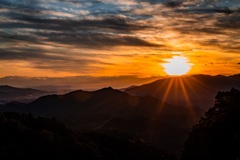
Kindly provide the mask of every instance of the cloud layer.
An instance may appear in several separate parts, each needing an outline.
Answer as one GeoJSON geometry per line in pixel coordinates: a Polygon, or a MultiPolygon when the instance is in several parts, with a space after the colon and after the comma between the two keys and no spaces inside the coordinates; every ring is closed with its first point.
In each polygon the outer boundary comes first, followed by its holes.
{"type": "MultiPolygon", "coordinates": [[[[0,2],[0,60],[5,66],[0,67],[2,73],[0,76],[13,75],[24,75],[29,74],[31,70],[39,76],[44,72],[53,74],[57,72],[61,75],[111,75],[132,74],[142,76],[148,76],[160,74],[164,74],[159,64],[163,62],[167,55],[171,57],[171,52],[181,52],[190,58],[199,67],[206,63],[204,57],[197,61],[195,57],[201,57],[204,53],[215,64],[211,72],[216,73],[223,64],[226,63],[227,69],[235,72],[239,66],[237,64],[240,60],[240,2],[237,0],[195,0],[191,1],[187,0],[86,0],[36,0],[33,4],[31,0],[5,0],[0,2]],[[21,66],[22,70],[8,72],[7,68],[5,64],[11,65],[11,69],[21,66]],[[142,70],[143,66],[148,68],[149,74],[142,70]],[[159,72],[154,70],[158,67],[159,72]]],[[[198,69],[203,72],[205,69],[198,69]]],[[[231,74],[228,70],[226,74],[231,74]]]]}

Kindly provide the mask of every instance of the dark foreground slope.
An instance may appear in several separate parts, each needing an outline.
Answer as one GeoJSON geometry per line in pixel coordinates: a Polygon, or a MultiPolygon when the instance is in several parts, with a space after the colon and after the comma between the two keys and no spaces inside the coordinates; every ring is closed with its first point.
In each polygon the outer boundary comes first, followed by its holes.
{"type": "Polygon", "coordinates": [[[185,148],[182,160],[226,160],[226,159],[231,160],[236,160],[240,158],[240,97],[240,90],[234,89],[229,90],[231,91],[223,92],[219,92],[216,97],[216,102],[213,108],[210,108],[208,112],[206,112],[206,116],[200,120],[198,124],[194,126],[190,135],[188,139],[185,144],[185,148]]]}
{"type": "Polygon", "coordinates": [[[30,114],[6,113],[0,113],[0,158],[5,160],[16,159],[34,160],[51,159],[69,159],[104,160],[120,159],[124,160],[137,159],[147,160],[148,159],[168,160],[173,159],[161,151],[150,147],[139,141],[135,141],[122,137],[113,137],[101,134],[95,132],[82,134],[80,135],[74,133],[68,129],[61,123],[53,119],[39,117],[35,118],[30,114]]]}
{"type": "Polygon", "coordinates": [[[136,87],[132,87],[125,90],[125,92],[134,95],[141,96],[145,96],[149,95],[160,99],[170,104],[179,105],[179,104],[187,106],[198,106],[206,111],[211,106],[214,104],[214,98],[218,90],[224,91],[229,90],[233,87],[236,88],[240,88],[240,73],[239,75],[227,76],[223,76],[219,75],[217,76],[201,75],[197,75],[182,77],[177,77],[161,79],[151,83],[136,87]]]}
{"type": "Polygon", "coordinates": [[[42,97],[26,105],[20,105],[16,104],[1,106],[0,111],[15,111],[28,113],[29,111],[35,115],[48,116],[53,116],[62,121],[68,126],[76,130],[100,130],[106,132],[115,130],[129,134],[138,139],[141,139],[152,145],[156,145],[167,150],[175,153],[180,152],[184,142],[191,127],[196,121],[196,115],[192,113],[198,113],[197,109],[180,106],[171,105],[164,103],[158,99],[149,96],[143,97],[131,96],[126,93],[110,88],[106,88],[92,92],[81,91],[81,90],[68,93],[64,95],[51,95],[42,97]]]}

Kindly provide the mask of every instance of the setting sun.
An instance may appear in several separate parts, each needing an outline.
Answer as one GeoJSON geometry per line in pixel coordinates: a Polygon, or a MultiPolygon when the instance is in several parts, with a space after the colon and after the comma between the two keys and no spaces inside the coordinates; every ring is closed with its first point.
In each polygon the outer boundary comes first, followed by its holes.
{"type": "Polygon", "coordinates": [[[191,68],[192,64],[190,63],[189,62],[187,58],[183,56],[172,56],[174,57],[170,59],[166,59],[167,63],[164,63],[162,66],[164,67],[164,71],[169,75],[182,75],[187,73],[191,68]]]}

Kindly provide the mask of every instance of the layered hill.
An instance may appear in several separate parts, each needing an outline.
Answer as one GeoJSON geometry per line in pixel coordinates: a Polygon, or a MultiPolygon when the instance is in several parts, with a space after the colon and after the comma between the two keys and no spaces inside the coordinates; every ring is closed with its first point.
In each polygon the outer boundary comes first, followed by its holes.
{"type": "Polygon", "coordinates": [[[0,108],[0,111],[13,111],[29,113],[30,112],[35,115],[48,116],[53,116],[62,121],[68,126],[76,130],[101,130],[105,132],[112,131],[113,130],[126,133],[143,140],[147,143],[158,146],[167,150],[175,152],[180,151],[191,127],[196,121],[196,117],[192,113],[192,111],[198,112],[196,108],[191,108],[179,106],[176,106],[164,103],[158,99],[150,96],[141,97],[128,95],[129,94],[110,88],[105,88],[100,90],[91,92],[79,90],[78,91],[74,91],[64,95],[50,95],[44,96],[26,105],[16,103],[5,105],[0,108]]]}
{"type": "Polygon", "coordinates": [[[160,99],[165,102],[175,105],[194,106],[198,106],[206,111],[209,107],[213,106],[214,102],[214,98],[217,92],[221,90],[222,91],[230,90],[232,88],[240,88],[240,73],[239,75],[227,76],[218,75],[218,76],[201,75],[197,75],[182,77],[174,77],[161,79],[150,83],[139,86],[126,89],[125,92],[131,95],[141,96],[145,96],[149,95],[160,99]]]}
{"type": "Polygon", "coordinates": [[[49,95],[41,97],[27,104],[17,103],[12,103],[0,106],[0,111],[10,111],[27,113],[30,112],[37,116],[55,117],[66,124],[70,128],[80,131],[99,131],[108,132],[117,131],[126,133],[144,141],[152,145],[156,145],[169,151],[179,154],[187,137],[192,125],[196,123],[206,110],[213,106],[215,94],[219,91],[229,90],[233,87],[240,88],[240,75],[228,76],[216,76],[196,75],[194,76],[166,78],[147,84],[140,86],[128,88],[124,92],[110,88],[105,88],[95,91],[87,91],[79,90],[61,95],[49,95]]]}
{"type": "Polygon", "coordinates": [[[40,97],[44,95],[46,95],[50,93],[48,92],[35,89],[27,88],[18,88],[6,85],[2,85],[1,87],[0,85],[0,103],[2,104],[14,101],[23,102],[30,102],[30,101],[40,97]]]}

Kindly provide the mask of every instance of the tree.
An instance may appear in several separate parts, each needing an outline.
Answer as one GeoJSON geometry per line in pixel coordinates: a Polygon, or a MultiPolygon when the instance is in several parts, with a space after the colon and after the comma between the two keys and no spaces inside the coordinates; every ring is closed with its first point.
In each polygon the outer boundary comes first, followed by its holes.
{"type": "Polygon", "coordinates": [[[11,112],[0,113],[0,159],[8,160],[9,159],[39,160],[46,159],[71,159],[98,160],[110,160],[115,159],[124,160],[133,159],[170,160],[174,160],[175,158],[158,149],[152,147],[140,141],[134,141],[124,136],[120,133],[116,136],[110,134],[93,131],[89,132],[75,133],[71,130],[65,127],[63,123],[59,122],[54,118],[34,117],[30,114],[22,114],[11,112]]]}
{"type": "Polygon", "coordinates": [[[185,149],[183,153],[182,160],[216,160],[220,159],[229,160],[236,160],[240,159],[240,91],[233,88],[229,91],[223,92],[218,92],[215,98],[216,99],[214,107],[209,109],[206,113],[204,118],[201,119],[198,124],[194,126],[185,144],[185,149]]]}

